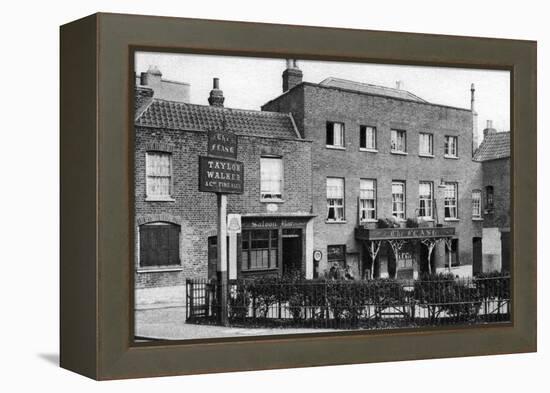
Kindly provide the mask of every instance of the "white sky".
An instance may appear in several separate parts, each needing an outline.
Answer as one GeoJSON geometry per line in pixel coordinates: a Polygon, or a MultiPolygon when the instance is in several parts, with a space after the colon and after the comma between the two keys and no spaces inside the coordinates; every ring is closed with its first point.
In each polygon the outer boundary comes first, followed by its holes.
{"type": "MultiPolygon", "coordinates": [[[[402,88],[430,102],[464,108],[470,108],[470,85],[475,82],[476,90],[476,110],[478,114],[478,128],[480,135],[488,119],[493,120],[493,126],[499,131],[510,130],[510,76],[508,71],[485,70],[437,67],[390,65],[321,61],[298,60],[299,67],[303,72],[303,81],[317,83],[330,76],[389,87],[394,87],[397,80],[402,81],[402,88]]],[[[177,54],[138,52],[135,57],[136,74],[147,70],[150,65],[156,65],[161,70],[163,78],[191,83],[191,103],[208,105],[207,99],[212,88],[212,79],[216,77],[220,78],[220,87],[224,93],[226,107],[260,110],[261,105],[282,94],[282,73],[286,66],[285,60],[281,59],[205,55],[177,54]]]]}

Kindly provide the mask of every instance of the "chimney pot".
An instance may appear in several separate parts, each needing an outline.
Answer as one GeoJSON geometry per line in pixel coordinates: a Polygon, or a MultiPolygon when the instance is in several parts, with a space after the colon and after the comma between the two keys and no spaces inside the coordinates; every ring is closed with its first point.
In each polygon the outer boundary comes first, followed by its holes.
{"type": "Polygon", "coordinates": [[[397,82],[396,80],[396,89],[400,89],[398,90],[402,89],[402,81],[398,80],[397,82]]]}

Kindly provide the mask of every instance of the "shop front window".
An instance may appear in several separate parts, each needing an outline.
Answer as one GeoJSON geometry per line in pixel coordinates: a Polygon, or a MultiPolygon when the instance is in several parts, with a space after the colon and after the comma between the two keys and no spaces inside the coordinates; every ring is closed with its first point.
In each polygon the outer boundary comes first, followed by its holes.
{"type": "Polygon", "coordinates": [[[278,265],[278,230],[244,230],[242,233],[242,260],[241,268],[243,271],[277,269],[278,265]]]}

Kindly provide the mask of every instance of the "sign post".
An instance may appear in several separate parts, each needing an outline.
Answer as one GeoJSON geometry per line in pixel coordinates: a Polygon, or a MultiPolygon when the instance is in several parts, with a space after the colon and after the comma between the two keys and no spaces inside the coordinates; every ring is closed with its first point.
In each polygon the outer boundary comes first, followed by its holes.
{"type": "Polygon", "coordinates": [[[229,235],[229,280],[233,280],[237,278],[237,236],[241,231],[241,214],[228,214],[227,219],[227,227],[229,235]]]}
{"type": "Polygon", "coordinates": [[[199,156],[199,191],[217,193],[217,272],[219,309],[218,313],[219,323],[224,326],[228,326],[228,279],[236,279],[236,237],[240,230],[240,215],[238,215],[238,232],[235,228],[234,220],[228,221],[232,229],[230,233],[230,265],[229,270],[231,278],[228,274],[227,247],[228,224],[227,209],[227,194],[242,194],[244,181],[244,166],[242,162],[236,160],[237,156],[237,138],[235,134],[225,131],[213,130],[208,132],[208,143],[207,156],[199,156]]]}
{"type": "Polygon", "coordinates": [[[220,308],[219,313],[220,323],[224,326],[228,326],[228,312],[227,308],[228,294],[227,282],[228,284],[227,265],[227,224],[226,220],[227,198],[226,194],[217,193],[218,217],[218,222],[217,231],[218,235],[217,248],[217,275],[218,285],[220,289],[218,296],[220,308]]]}

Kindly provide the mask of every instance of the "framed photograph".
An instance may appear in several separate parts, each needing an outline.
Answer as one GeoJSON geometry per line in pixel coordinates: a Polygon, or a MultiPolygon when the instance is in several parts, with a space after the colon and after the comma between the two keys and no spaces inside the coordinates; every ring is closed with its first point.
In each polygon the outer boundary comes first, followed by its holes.
{"type": "Polygon", "coordinates": [[[96,379],[110,379],[525,352],[536,351],[536,42],[111,14],[96,14],[61,27],[61,366],[96,379]]]}

